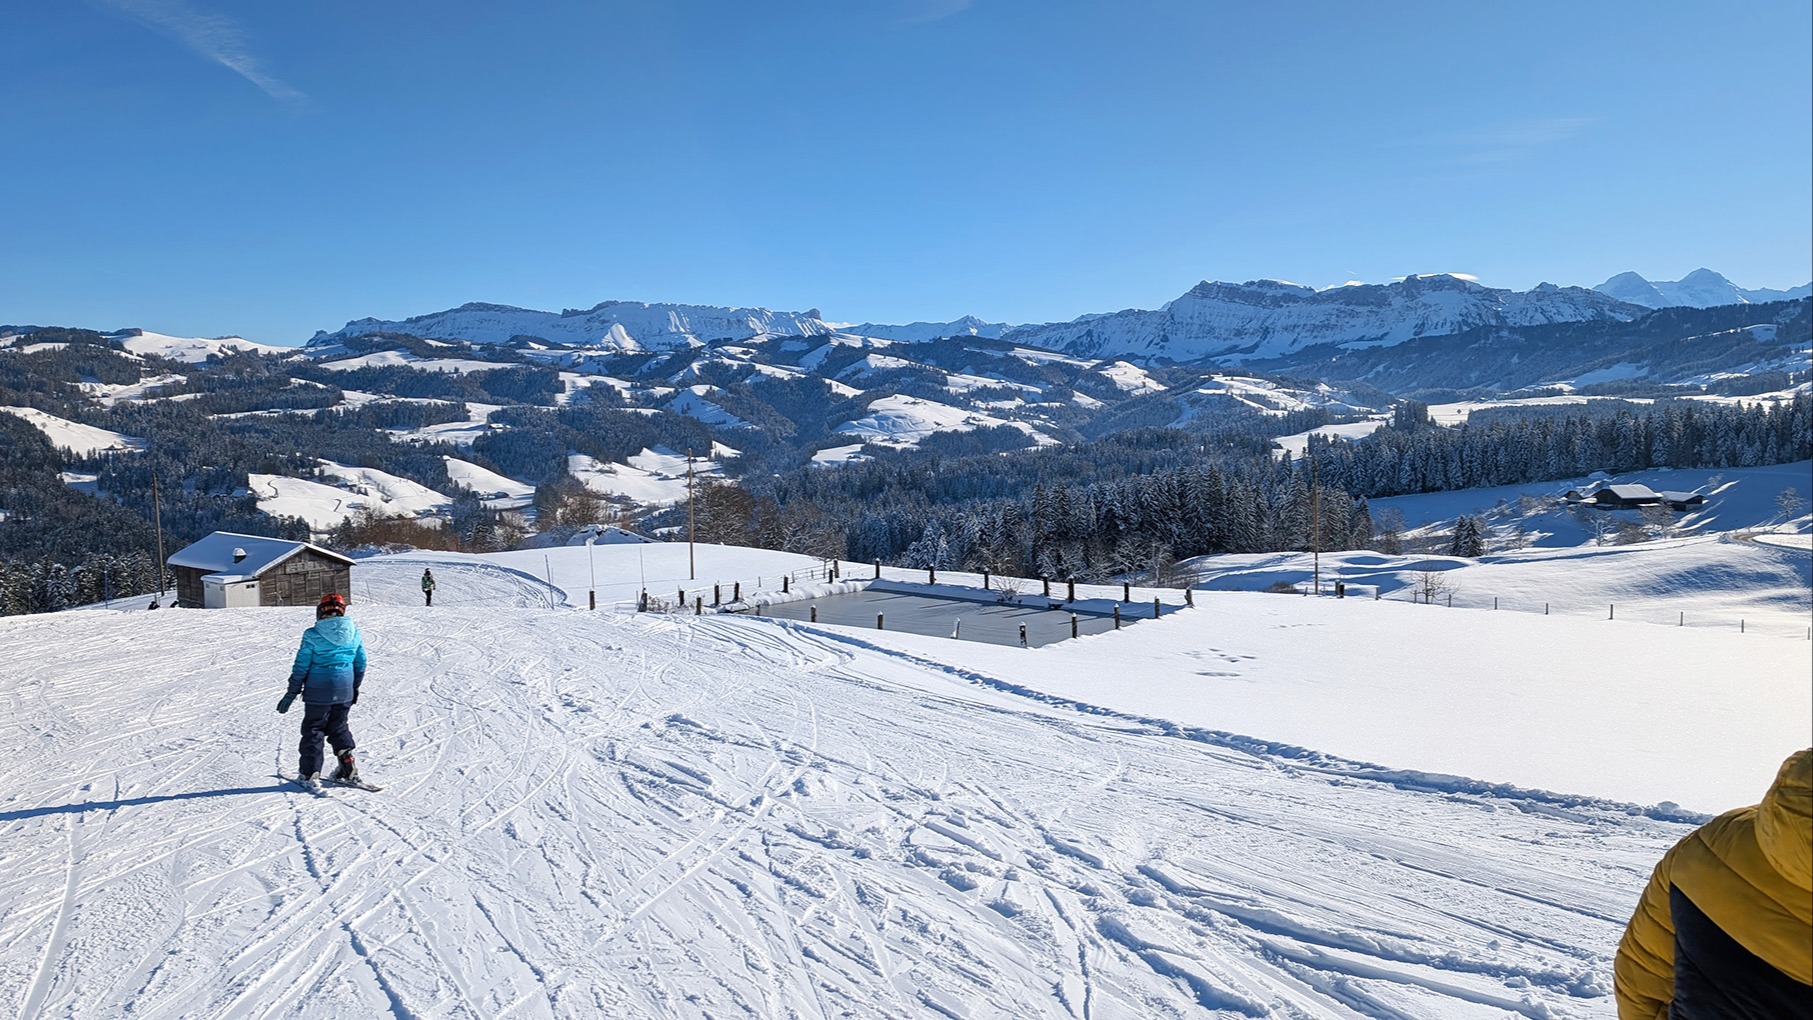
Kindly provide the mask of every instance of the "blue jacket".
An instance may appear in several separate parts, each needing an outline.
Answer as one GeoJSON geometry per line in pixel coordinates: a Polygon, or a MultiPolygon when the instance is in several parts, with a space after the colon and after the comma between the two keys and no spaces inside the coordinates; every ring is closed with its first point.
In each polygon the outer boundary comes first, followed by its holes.
{"type": "Polygon", "coordinates": [[[288,693],[292,696],[300,693],[306,704],[348,704],[353,701],[366,669],[366,654],[357,628],[351,619],[331,616],[320,620],[303,634],[289,680],[288,693]]]}

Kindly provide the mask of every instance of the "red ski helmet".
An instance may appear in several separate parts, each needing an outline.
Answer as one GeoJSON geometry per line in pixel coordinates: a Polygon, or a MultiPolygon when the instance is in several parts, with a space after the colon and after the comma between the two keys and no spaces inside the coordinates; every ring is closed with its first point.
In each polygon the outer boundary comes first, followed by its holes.
{"type": "Polygon", "coordinates": [[[348,603],[344,597],[336,593],[329,593],[321,598],[316,607],[317,618],[322,618],[330,614],[334,615],[343,616],[348,603]]]}

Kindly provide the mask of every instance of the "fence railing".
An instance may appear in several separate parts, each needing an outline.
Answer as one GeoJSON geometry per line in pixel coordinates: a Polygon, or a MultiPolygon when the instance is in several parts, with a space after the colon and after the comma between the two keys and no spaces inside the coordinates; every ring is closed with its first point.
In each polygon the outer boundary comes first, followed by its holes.
{"type": "MultiPolygon", "coordinates": [[[[1587,605],[1575,600],[1565,602],[1541,601],[1524,595],[1504,596],[1414,584],[1385,594],[1368,585],[1357,595],[1350,586],[1345,597],[1377,601],[1393,601],[1442,608],[1514,612],[1641,623],[1684,628],[1723,629],[1740,633],[1813,640],[1813,619],[1795,623],[1782,618],[1787,614],[1733,615],[1730,610],[1716,611],[1671,600],[1641,599],[1587,605]]],[[[1291,585],[1292,594],[1312,595],[1310,584],[1291,585]]],[[[1332,583],[1324,581],[1322,598],[1336,597],[1332,583]]]]}
{"type": "MultiPolygon", "coordinates": [[[[1111,602],[1129,620],[1146,618],[1194,604],[1196,593],[1214,590],[1197,587],[1174,588],[1127,583],[1099,584],[1000,575],[982,572],[880,566],[876,564],[829,560],[788,572],[722,580],[682,582],[669,592],[647,591],[647,600],[618,601],[599,607],[613,612],[681,612],[689,614],[745,610],[757,596],[797,595],[802,587],[834,581],[882,580],[979,589],[1023,601],[1047,598],[1054,602],[1111,602]]],[[[1439,608],[1516,612],[1736,631],[1740,633],[1813,640],[1813,625],[1789,623],[1778,616],[1745,617],[1667,601],[1641,600],[1588,607],[1577,602],[1540,602],[1524,596],[1503,596],[1411,585],[1391,592],[1379,592],[1372,585],[1343,583],[1346,598],[1403,602],[1439,608]]],[[[1323,581],[1321,598],[1336,598],[1336,580],[1323,581]]],[[[1308,596],[1311,586],[1305,583],[1278,589],[1308,596]]],[[[1102,606],[1094,611],[1105,615],[1117,610],[1102,606]]]]}

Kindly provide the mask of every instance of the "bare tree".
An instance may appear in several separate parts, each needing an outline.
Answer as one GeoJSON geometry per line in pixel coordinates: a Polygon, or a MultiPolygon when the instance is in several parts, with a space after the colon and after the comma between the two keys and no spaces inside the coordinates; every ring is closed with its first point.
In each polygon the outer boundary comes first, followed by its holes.
{"type": "Polygon", "coordinates": [[[1593,535],[1595,545],[1606,545],[1615,527],[1615,519],[1606,511],[1581,504],[1577,504],[1570,508],[1570,513],[1583,528],[1593,535]]]}
{"type": "Polygon", "coordinates": [[[1460,591],[1445,571],[1426,569],[1414,575],[1411,587],[1418,600],[1427,603],[1432,603],[1444,597],[1450,598],[1460,591]]]}
{"type": "Polygon", "coordinates": [[[1784,523],[1792,520],[1798,516],[1801,508],[1806,502],[1794,487],[1787,487],[1775,496],[1775,502],[1784,523]]]}
{"type": "Polygon", "coordinates": [[[1170,546],[1162,543],[1155,543],[1153,547],[1150,572],[1150,584],[1155,587],[1169,587],[1172,582],[1176,561],[1170,546]]]}

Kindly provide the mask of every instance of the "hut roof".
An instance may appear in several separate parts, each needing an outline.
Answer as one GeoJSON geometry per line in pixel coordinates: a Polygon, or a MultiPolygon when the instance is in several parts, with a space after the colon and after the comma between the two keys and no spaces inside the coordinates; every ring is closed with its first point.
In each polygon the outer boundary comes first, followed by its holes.
{"type": "Polygon", "coordinates": [[[171,566],[199,569],[210,573],[229,573],[244,577],[255,577],[271,567],[306,549],[350,566],[355,562],[350,558],[307,542],[221,532],[214,532],[172,555],[168,561],[171,566]]]}

